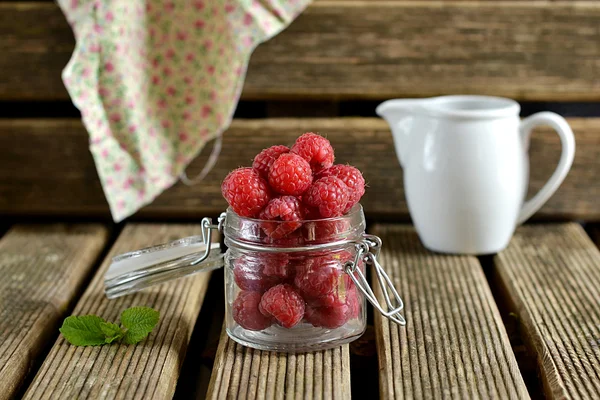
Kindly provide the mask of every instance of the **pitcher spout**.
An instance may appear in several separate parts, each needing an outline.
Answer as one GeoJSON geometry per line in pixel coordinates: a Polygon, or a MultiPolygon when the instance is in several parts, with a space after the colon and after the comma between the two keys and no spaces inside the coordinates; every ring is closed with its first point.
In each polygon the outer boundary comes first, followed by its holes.
{"type": "Polygon", "coordinates": [[[395,148],[400,164],[404,167],[408,151],[410,135],[412,131],[414,118],[419,109],[424,107],[432,99],[393,99],[381,103],[376,109],[376,113],[388,123],[392,132],[395,148]]]}

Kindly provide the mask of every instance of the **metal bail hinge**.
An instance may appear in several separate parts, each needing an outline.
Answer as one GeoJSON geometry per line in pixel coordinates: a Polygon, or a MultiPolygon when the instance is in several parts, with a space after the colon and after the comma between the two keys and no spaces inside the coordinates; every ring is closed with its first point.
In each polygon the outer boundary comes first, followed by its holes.
{"type": "Polygon", "coordinates": [[[370,303],[384,316],[396,323],[403,326],[406,324],[406,319],[400,314],[404,307],[403,302],[401,298],[388,275],[377,260],[382,245],[382,241],[379,237],[372,235],[364,235],[364,240],[360,241],[356,243],[356,255],[354,261],[348,261],[345,265],[345,271],[351,278],[358,288],[365,296],[370,303]],[[361,260],[374,268],[382,292],[388,309],[384,309],[376,297],[364,274],[358,266],[361,260]],[[390,297],[389,291],[391,291],[395,301],[395,305],[390,297]]]}
{"type": "Polygon", "coordinates": [[[213,224],[211,218],[204,218],[201,223],[201,236],[186,237],[172,242],[119,255],[113,258],[111,265],[105,275],[105,294],[110,299],[136,292],[147,287],[199,272],[214,270],[224,265],[224,255],[221,251],[219,243],[212,243],[212,230],[222,231],[225,220],[225,212],[219,216],[217,224],[213,224]]]}

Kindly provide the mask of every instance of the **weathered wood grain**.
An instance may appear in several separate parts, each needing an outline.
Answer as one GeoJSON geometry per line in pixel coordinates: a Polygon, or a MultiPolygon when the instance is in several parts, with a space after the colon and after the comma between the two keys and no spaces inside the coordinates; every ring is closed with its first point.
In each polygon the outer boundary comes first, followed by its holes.
{"type": "Polygon", "coordinates": [[[99,347],[76,347],[68,344],[60,335],[25,395],[25,399],[90,398],[160,399],[170,399],[173,395],[190,336],[203,301],[210,274],[203,273],[181,279],[113,300],[108,300],[104,294],[103,278],[113,256],[120,253],[200,233],[200,225],[165,225],[137,224],[126,226],[96,275],[73,311],[74,315],[96,314],[110,321],[118,321],[121,311],[132,306],[149,306],[158,310],[161,315],[159,324],[147,339],[136,345],[114,345],[99,347]]]}
{"type": "Polygon", "coordinates": [[[17,225],[11,228],[0,241],[0,345],[0,399],[9,399],[15,396],[33,364],[47,344],[56,334],[59,323],[90,273],[108,238],[107,229],[101,225],[53,225],[17,225]]]}
{"type": "MultiPolygon", "coordinates": [[[[413,228],[407,226],[389,225],[376,225],[372,231],[383,239],[381,263],[392,279],[405,303],[406,327],[400,327],[375,312],[375,323],[380,369],[380,394],[383,399],[440,398],[529,398],[527,390],[521,376],[497,307],[478,260],[474,257],[464,256],[447,256],[431,253],[423,248],[413,228]]],[[[378,289],[379,298],[383,302],[383,297],[378,289]]]]}
{"type": "MultiPolygon", "coordinates": [[[[297,136],[306,131],[317,131],[327,136],[335,146],[337,162],[354,164],[362,170],[369,186],[362,202],[368,215],[372,217],[382,216],[408,219],[408,211],[404,195],[402,171],[397,161],[388,126],[383,120],[368,118],[336,118],[332,119],[290,119],[236,120],[224,135],[223,151],[214,169],[201,184],[189,187],[179,183],[156,199],[154,203],[140,211],[137,216],[141,218],[192,217],[196,218],[221,212],[226,207],[220,192],[220,182],[230,170],[242,165],[250,165],[253,158],[260,150],[276,143],[291,144],[297,136]]],[[[108,218],[108,209],[88,147],[88,137],[79,120],[0,120],[0,215],[67,215],[103,217],[108,218]]],[[[574,166],[562,186],[537,215],[538,218],[579,218],[589,220],[600,220],[600,179],[600,119],[569,119],[575,133],[577,148],[574,166]]],[[[531,191],[537,191],[545,182],[555,167],[560,153],[559,138],[551,130],[541,130],[533,134],[531,148],[531,191]]],[[[202,156],[192,165],[191,174],[198,171],[210,150],[205,148],[202,156]]]]}
{"type": "Polygon", "coordinates": [[[240,345],[231,340],[223,329],[207,394],[207,399],[309,399],[349,399],[351,395],[350,390],[350,365],[348,345],[322,351],[308,353],[290,354],[255,350],[240,345]]]}
{"type": "Polygon", "coordinates": [[[536,354],[547,398],[565,399],[576,398],[600,398],[600,310],[597,305],[600,298],[600,252],[578,224],[520,226],[508,248],[495,257],[495,272],[505,291],[509,296],[520,322],[520,331],[524,333],[529,344],[536,354]]]}
{"type": "MultiPolygon", "coordinates": [[[[243,93],[243,99],[304,98],[338,99],[343,98],[366,98],[377,99],[457,93],[495,94],[526,100],[600,100],[600,81],[597,77],[600,60],[600,33],[596,27],[600,15],[600,4],[594,1],[558,2],[501,1],[495,2],[421,1],[319,1],[309,7],[286,31],[258,48],[252,57],[243,93]]],[[[0,2],[0,69],[4,78],[0,83],[0,99],[67,99],[67,94],[60,79],[60,72],[69,59],[74,43],[71,31],[57,6],[51,3],[0,2]]]]}

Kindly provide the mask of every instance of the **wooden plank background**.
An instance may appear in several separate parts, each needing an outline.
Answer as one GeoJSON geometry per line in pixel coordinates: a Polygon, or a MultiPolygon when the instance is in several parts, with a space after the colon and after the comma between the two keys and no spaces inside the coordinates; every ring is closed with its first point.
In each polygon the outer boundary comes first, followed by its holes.
{"type": "MultiPolygon", "coordinates": [[[[469,93],[501,95],[523,100],[600,100],[600,80],[598,74],[600,59],[599,2],[544,2],[506,1],[490,2],[430,1],[316,1],[283,33],[258,48],[252,57],[243,94],[243,99],[304,98],[350,99],[359,98],[383,99],[395,97],[428,96],[446,93],[469,93]]],[[[70,57],[74,43],[71,31],[57,5],[50,3],[0,2],[0,66],[4,79],[0,80],[0,100],[68,99],[60,78],[60,72],[70,57]]]]}
{"type": "MultiPolygon", "coordinates": [[[[197,217],[217,214],[226,207],[220,192],[220,182],[229,171],[241,165],[250,165],[253,156],[262,149],[277,143],[289,144],[304,131],[317,131],[327,136],[336,148],[337,163],[351,162],[361,169],[369,185],[363,201],[367,214],[372,218],[382,216],[408,219],[408,214],[402,181],[402,171],[397,161],[388,127],[384,121],[371,118],[336,118],[332,119],[288,119],[236,120],[224,136],[223,151],[214,169],[201,184],[189,187],[179,183],[165,193],[138,214],[138,218],[197,217]]],[[[72,120],[0,120],[0,215],[68,215],[94,217],[108,217],[108,209],[88,147],[88,137],[80,121],[72,120]]],[[[565,182],[539,213],[537,217],[570,218],[600,220],[600,180],[600,119],[569,119],[575,133],[577,148],[574,165],[565,182]]],[[[534,191],[541,187],[556,166],[560,147],[558,137],[550,129],[533,133],[530,152],[532,176],[530,188],[534,191]]],[[[206,158],[202,157],[192,165],[191,172],[198,171],[206,158]]]]}
{"type": "Polygon", "coordinates": [[[57,335],[61,320],[78,295],[95,264],[108,239],[108,230],[100,224],[80,225],[47,224],[49,225],[14,225],[0,241],[0,273],[2,277],[0,284],[0,400],[13,398],[26,378],[35,362],[50,341],[57,335]]]}

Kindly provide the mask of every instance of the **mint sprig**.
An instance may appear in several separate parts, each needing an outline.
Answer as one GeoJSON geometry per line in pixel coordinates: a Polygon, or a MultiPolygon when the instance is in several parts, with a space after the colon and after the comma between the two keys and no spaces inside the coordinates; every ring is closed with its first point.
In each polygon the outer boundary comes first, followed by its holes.
{"type": "Polygon", "coordinates": [[[124,310],[121,316],[121,324],[126,330],[123,341],[128,344],[135,344],[147,337],[159,320],[159,313],[152,308],[144,307],[135,307],[124,310]]]}
{"type": "Polygon", "coordinates": [[[65,319],[62,326],[59,330],[68,342],[76,346],[98,346],[115,342],[122,342],[128,344],[135,344],[145,339],[157,324],[159,320],[159,312],[149,307],[133,307],[123,311],[121,315],[121,322],[120,326],[114,323],[108,322],[96,315],[70,316],[65,319]]]}

